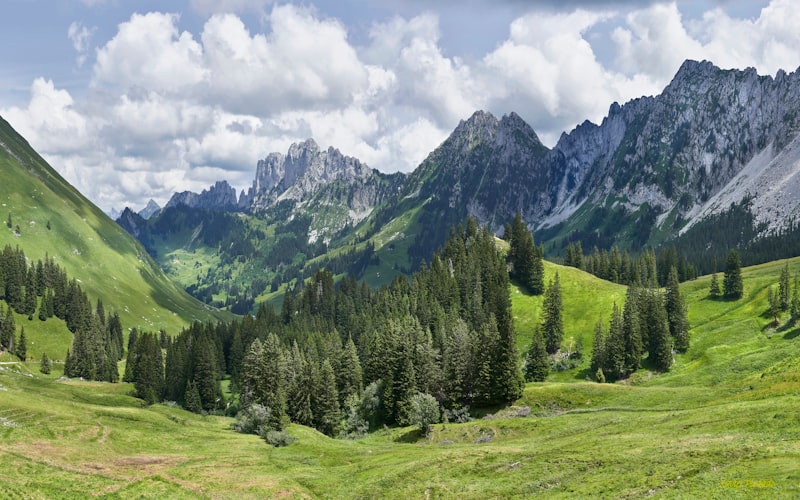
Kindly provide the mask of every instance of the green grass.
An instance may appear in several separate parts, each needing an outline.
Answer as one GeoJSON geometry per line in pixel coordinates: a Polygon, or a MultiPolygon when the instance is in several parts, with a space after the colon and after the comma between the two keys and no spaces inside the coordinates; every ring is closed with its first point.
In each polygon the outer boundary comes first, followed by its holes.
{"type": "MultiPolygon", "coordinates": [[[[777,281],[782,262],[744,269],[745,297],[737,302],[707,300],[708,276],[682,285],[690,310],[692,346],[665,375],[642,371],[623,383],[601,384],[580,380],[580,368],[552,376],[549,382],[528,384],[522,398],[513,406],[479,420],[461,424],[437,424],[427,440],[411,428],[385,429],[359,441],[334,440],[295,424],[287,430],[298,440],[288,448],[272,449],[256,437],[230,432],[231,418],[199,417],[165,405],[142,408],[128,385],[60,381],[60,365],[47,377],[38,374],[38,363],[0,365],[0,460],[4,465],[0,486],[5,496],[25,498],[64,498],[91,495],[125,498],[274,498],[526,498],[538,495],[560,498],[797,498],[800,494],[800,340],[795,329],[773,328],[762,314],[766,308],[766,286],[777,281]]],[[[566,330],[574,336],[591,329],[598,315],[624,299],[624,289],[571,269],[547,265],[548,277],[558,269],[564,292],[566,330]]],[[[514,313],[523,344],[527,325],[535,320],[541,298],[513,295],[514,313]]],[[[791,271],[800,270],[800,259],[791,260],[791,271]]]]}
{"type": "MultiPolygon", "coordinates": [[[[77,279],[92,301],[102,298],[106,312],[119,312],[124,327],[151,330],[163,328],[173,334],[193,320],[223,319],[232,317],[205,306],[191,297],[162,272],[140,244],[65,181],[4,121],[0,120],[0,141],[7,147],[0,147],[0,170],[3,180],[0,184],[0,212],[4,223],[11,214],[12,229],[0,225],[0,248],[9,245],[23,249],[27,258],[32,262],[50,256],[67,272],[69,277],[77,279]],[[19,234],[15,233],[16,225],[20,228],[19,234]]],[[[44,337],[52,334],[54,327],[49,323],[18,321],[18,324],[26,324],[26,333],[44,343],[44,337]]],[[[59,346],[54,355],[63,356],[69,344],[59,346]]]]}
{"type": "MultiPolygon", "coordinates": [[[[574,346],[579,342],[583,343],[583,361],[578,369],[551,374],[551,379],[564,381],[577,378],[585,378],[584,371],[588,369],[594,329],[599,319],[602,318],[607,328],[614,302],[621,308],[624,304],[626,288],[600,279],[578,269],[545,262],[545,285],[558,273],[562,291],[563,314],[565,327],[564,344],[574,346]]],[[[530,296],[515,285],[510,288],[513,315],[519,352],[524,355],[528,350],[535,325],[541,322],[541,310],[544,296],[530,296]]]]}

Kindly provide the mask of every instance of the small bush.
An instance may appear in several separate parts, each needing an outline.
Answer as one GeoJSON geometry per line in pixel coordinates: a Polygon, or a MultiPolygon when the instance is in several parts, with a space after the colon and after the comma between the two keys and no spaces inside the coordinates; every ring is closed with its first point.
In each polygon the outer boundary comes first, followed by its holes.
{"type": "Polygon", "coordinates": [[[445,416],[447,422],[454,423],[465,423],[470,421],[473,419],[470,415],[468,406],[462,406],[444,410],[445,416]]]}
{"type": "Polygon", "coordinates": [[[440,422],[440,414],[437,400],[431,395],[423,393],[418,393],[411,397],[410,404],[410,410],[409,421],[414,425],[426,436],[430,434],[432,424],[440,422]]]}
{"type": "Polygon", "coordinates": [[[256,434],[260,435],[268,429],[267,425],[271,415],[271,410],[259,404],[253,404],[238,414],[236,421],[231,427],[238,432],[248,434],[256,434]]]}
{"type": "MultiPolygon", "coordinates": [[[[288,446],[296,440],[289,433],[284,430],[279,431],[273,430],[266,430],[266,432],[259,432],[259,434],[266,442],[274,447],[281,447],[288,446]]],[[[264,429],[262,426],[262,430],[264,429]]]]}

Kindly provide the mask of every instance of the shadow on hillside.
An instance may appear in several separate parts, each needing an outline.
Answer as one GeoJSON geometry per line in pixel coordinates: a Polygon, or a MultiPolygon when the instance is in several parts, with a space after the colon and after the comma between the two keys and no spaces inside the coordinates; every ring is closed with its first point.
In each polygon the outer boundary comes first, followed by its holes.
{"type": "Polygon", "coordinates": [[[800,334],[800,328],[794,328],[794,329],[787,331],[783,336],[784,339],[789,340],[797,338],[800,334]]]}
{"type": "Polygon", "coordinates": [[[420,429],[415,428],[401,435],[394,439],[395,442],[400,443],[415,443],[425,438],[425,436],[420,429]]]}
{"type": "Polygon", "coordinates": [[[584,368],[584,369],[577,371],[575,375],[575,379],[583,381],[589,380],[594,381],[594,375],[596,374],[591,373],[591,369],[589,368],[584,368]]]}

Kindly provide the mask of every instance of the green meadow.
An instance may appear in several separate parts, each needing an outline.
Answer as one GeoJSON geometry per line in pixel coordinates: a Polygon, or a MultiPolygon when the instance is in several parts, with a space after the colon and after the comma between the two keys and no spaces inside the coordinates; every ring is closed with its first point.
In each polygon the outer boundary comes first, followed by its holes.
{"type": "MultiPolygon", "coordinates": [[[[609,385],[586,381],[585,365],[551,375],[547,382],[529,384],[517,404],[464,424],[437,424],[428,438],[412,428],[385,429],[357,441],[334,440],[295,424],[287,429],[297,440],[286,448],[272,448],[257,437],[231,432],[232,418],[194,415],[167,405],[141,406],[129,385],[61,380],[59,364],[49,376],[40,375],[37,362],[19,363],[0,358],[0,489],[7,498],[69,498],[90,496],[120,498],[525,498],[537,495],[560,498],[800,498],[800,328],[773,324],[766,314],[768,285],[776,285],[784,261],[744,269],[745,297],[736,302],[708,298],[709,276],[683,284],[692,328],[691,348],[677,357],[670,372],[662,374],[641,370],[625,381],[609,385]]],[[[624,302],[624,289],[576,270],[548,264],[546,281],[558,270],[563,292],[566,336],[584,339],[584,363],[588,365],[593,327],[599,317],[607,321],[613,302],[624,302]]],[[[525,350],[542,301],[510,289],[521,350],[525,350]]],[[[800,271],[800,259],[789,261],[792,275],[800,271]]]]}

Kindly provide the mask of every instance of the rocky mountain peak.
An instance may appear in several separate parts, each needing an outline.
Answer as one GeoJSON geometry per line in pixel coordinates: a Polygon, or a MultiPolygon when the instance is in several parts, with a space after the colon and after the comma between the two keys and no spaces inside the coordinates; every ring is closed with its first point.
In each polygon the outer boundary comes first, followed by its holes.
{"type": "Polygon", "coordinates": [[[174,194],[164,208],[165,209],[180,205],[184,205],[191,208],[197,208],[215,211],[234,211],[238,209],[238,204],[236,190],[225,181],[218,181],[208,189],[203,191],[199,194],[188,191],[174,194]]]}
{"type": "Polygon", "coordinates": [[[161,207],[152,199],[150,199],[145,207],[137,213],[144,219],[148,220],[153,217],[158,215],[161,211],[161,207]]]}
{"type": "Polygon", "coordinates": [[[292,144],[286,155],[272,153],[258,163],[256,178],[249,194],[254,209],[263,208],[281,199],[302,200],[318,191],[322,187],[336,180],[350,181],[356,179],[363,179],[373,174],[372,170],[355,158],[343,155],[338,149],[331,147],[323,151],[312,138],[303,142],[292,144]]]}

